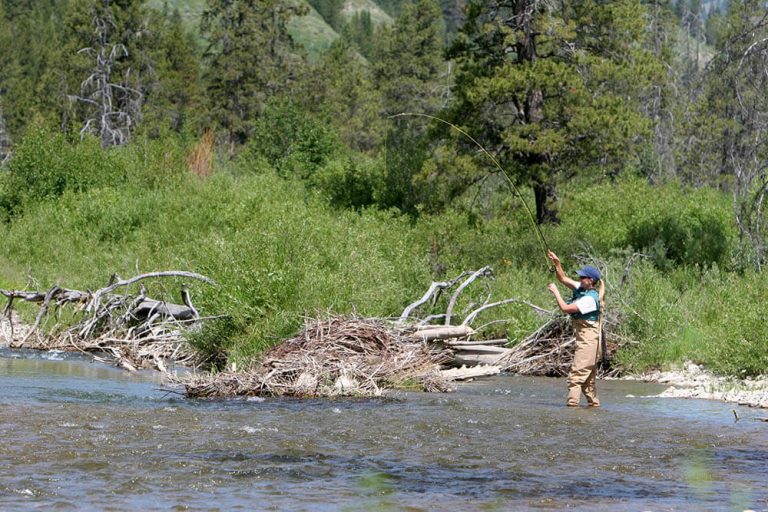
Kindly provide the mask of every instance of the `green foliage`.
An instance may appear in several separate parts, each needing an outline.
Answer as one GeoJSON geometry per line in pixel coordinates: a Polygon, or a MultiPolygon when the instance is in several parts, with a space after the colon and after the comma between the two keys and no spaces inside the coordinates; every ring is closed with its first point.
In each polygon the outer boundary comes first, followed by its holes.
{"type": "MultiPolygon", "coordinates": [[[[663,68],[658,60],[643,48],[645,11],[641,4],[633,1],[611,2],[567,2],[551,9],[541,2],[516,2],[516,8],[529,12],[530,16],[516,16],[511,5],[500,9],[483,2],[472,2],[468,9],[468,18],[450,53],[458,62],[456,95],[458,100],[450,110],[451,117],[485,146],[492,147],[502,166],[521,184],[532,184],[535,190],[537,219],[540,223],[559,221],[556,189],[560,173],[570,176],[620,172],[636,161],[635,154],[646,144],[651,132],[649,120],[643,115],[636,100],[661,80],[663,68]]],[[[467,145],[464,151],[476,151],[475,147],[467,145]]]]}
{"type": "Polygon", "coordinates": [[[628,244],[637,249],[648,253],[658,268],[667,269],[677,265],[692,265],[704,267],[725,263],[729,253],[728,239],[724,220],[711,212],[700,208],[687,211],[669,212],[657,219],[646,219],[632,226],[628,234],[628,244]]]}
{"type": "Polygon", "coordinates": [[[440,79],[446,65],[442,56],[444,45],[442,31],[440,10],[436,0],[419,0],[416,4],[404,4],[402,12],[392,27],[384,28],[378,41],[374,75],[377,86],[382,93],[386,113],[390,115],[406,112],[433,114],[440,108],[443,99],[440,79]]]}
{"type": "Polygon", "coordinates": [[[302,6],[278,0],[257,1],[253,0],[208,0],[208,5],[202,16],[201,29],[209,44],[204,56],[206,66],[204,80],[210,105],[211,119],[222,131],[227,142],[238,144],[245,143],[268,98],[286,91],[291,82],[291,78],[302,65],[302,60],[287,29],[287,22],[291,17],[306,13],[302,6]]]}
{"type": "Polygon", "coordinates": [[[165,130],[171,130],[177,133],[201,125],[200,112],[203,102],[200,81],[200,61],[195,36],[185,30],[179,10],[163,14],[148,12],[149,28],[147,36],[153,40],[147,45],[149,57],[153,64],[143,89],[144,95],[142,130],[158,136],[165,130]]]}
{"type": "Polygon", "coordinates": [[[0,25],[0,46],[3,50],[3,58],[0,64],[0,91],[8,132],[12,141],[16,141],[22,136],[27,125],[31,120],[39,117],[53,119],[62,99],[58,92],[56,77],[52,76],[57,65],[57,55],[62,38],[60,27],[60,17],[66,3],[60,0],[39,1],[26,4],[0,1],[0,25]]]}
{"type": "Polygon", "coordinates": [[[362,55],[369,58],[373,55],[374,49],[374,36],[376,28],[372,20],[370,11],[366,10],[354,13],[343,27],[342,32],[342,37],[351,42],[362,55]]]}
{"type": "Polygon", "coordinates": [[[31,203],[56,198],[67,192],[83,192],[97,188],[118,186],[131,183],[140,186],[153,186],[179,174],[183,168],[182,147],[178,141],[170,138],[163,141],[137,141],[131,148],[118,148],[104,152],[95,138],[89,136],[79,143],[71,144],[62,133],[52,133],[44,128],[33,128],[15,149],[14,155],[2,176],[0,191],[0,206],[7,214],[19,213],[31,203]]]}
{"type": "Polygon", "coordinates": [[[282,175],[306,179],[311,177],[340,148],[336,133],[325,123],[315,119],[292,103],[272,102],[255,124],[247,150],[252,155],[262,157],[282,175]]]}
{"type": "Polygon", "coordinates": [[[328,120],[340,136],[345,146],[357,151],[370,152],[380,147],[387,120],[381,115],[382,103],[381,95],[374,87],[369,68],[364,62],[351,43],[345,38],[339,38],[334,43],[324,57],[310,69],[297,86],[296,94],[292,96],[293,100],[305,110],[328,120]]]}
{"type": "Polygon", "coordinates": [[[754,273],[726,273],[715,266],[698,274],[679,269],[666,275],[648,263],[643,263],[633,270],[628,290],[621,292],[634,313],[627,319],[624,329],[641,342],[619,353],[619,361],[630,371],[641,371],[651,368],[662,368],[692,360],[719,374],[743,377],[764,374],[768,358],[768,348],[765,341],[768,336],[768,329],[761,306],[763,293],[762,276],[754,273]]]}
{"type": "Polygon", "coordinates": [[[378,193],[382,187],[382,178],[385,170],[383,162],[379,159],[362,156],[347,155],[335,158],[329,161],[313,175],[309,182],[313,187],[317,189],[336,207],[349,208],[358,210],[376,203],[378,193]]]}
{"type": "Polygon", "coordinates": [[[315,9],[331,28],[339,32],[342,27],[343,21],[341,12],[343,7],[343,0],[310,0],[309,3],[315,9]]]}

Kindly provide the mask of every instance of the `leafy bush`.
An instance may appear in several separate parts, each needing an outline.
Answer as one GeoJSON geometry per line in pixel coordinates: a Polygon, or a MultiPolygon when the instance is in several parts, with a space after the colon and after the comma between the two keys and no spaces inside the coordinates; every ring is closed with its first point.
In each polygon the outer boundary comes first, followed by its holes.
{"type": "Polygon", "coordinates": [[[654,255],[654,262],[661,268],[668,270],[678,265],[693,265],[708,266],[714,263],[727,266],[735,235],[731,220],[732,212],[729,197],[712,189],[687,189],[675,184],[650,185],[643,178],[629,177],[613,182],[607,182],[597,185],[585,182],[569,184],[564,194],[562,213],[561,233],[592,248],[595,252],[605,254],[614,249],[627,247],[654,255]]]}
{"type": "Polygon", "coordinates": [[[377,193],[381,185],[381,181],[384,170],[383,164],[380,160],[364,156],[350,156],[336,157],[325,164],[309,181],[312,186],[321,192],[329,201],[333,205],[339,207],[357,209],[374,204],[377,193]]]}
{"type": "Polygon", "coordinates": [[[96,188],[119,186],[128,182],[143,186],[155,186],[184,173],[183,148],[178,139],[167,139],[163,141],[136,140],[131,146],[103,150],[95,138],[89,137],[78,143],[70,143],[62,133],[49,131],[43,128],[35,128],[30,130],[15,150],[7,169],[2,178],[0,188],[0,207],[8,214],[21,213],[26,202],[46,200],[61,197],[66,191],[81,192],[96,188]]]}
{"type": "Polygon", "coordinates": [[[315,119],[292,103],[275,102],[269,105],[256,122],[247,147],[246,152],[256,156],[261,156],[283,176],[294,176],[304,179],[309,178],[321,167],[340,149],[341,145],[335,132],[326,124],[315,119]]]}
{"type": "Polygon", "coordinates": [[[692,265],[704,267],[725,263],[730,249],[728,235],[724,219],[712,211],[697,206],[676,211],[663,213],[659,218],[643,219],[630,226],[627,238],[627,244],[650,255],[657,267],[667,269],[680,265],[692,265]]]}

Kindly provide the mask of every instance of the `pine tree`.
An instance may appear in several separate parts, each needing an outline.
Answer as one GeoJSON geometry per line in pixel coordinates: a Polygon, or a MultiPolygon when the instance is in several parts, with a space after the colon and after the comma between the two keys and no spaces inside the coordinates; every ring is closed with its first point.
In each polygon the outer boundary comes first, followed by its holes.
{"type": "Polygon", "coordinates": [[[320,61],[311,67],[303,77],[301,86],[295,93],[296,102],[300,104],[308,111],[318,114],[332,124],[347,146],[355,150],[366,152],[372,152],[381,146],[387,121],[382,116],[383,105],[380,93],[374,86],[370,67],[362,58],[350,41],[342,36],[335,41],[320,61]]]}
{"type": "Polygon", "coordinates": [[[63,97],[57,95],[56,81],[52,73],[52,67],[56,66],[56,57],[61,41],[59,23],[64,8],[62,0],[47,0],[49,1],[0,2],[0,27],[0,47],[3,55],[0,61],[0,93],[3,97],[3,103],[7,130],[10,137],[16,141],[23,133],[28,123],[34,118],[52,119],[57,106],[63,102],[63,97]]]}
{"type": "Polygon", "coordinates": [[[374,41],[376,29],[374,26],[370,12],[366,10],[361,12],[356,12],[347,22],[342,29],[342,36],[353,43],[357,49],[364,57],[369,58],[373,55],[374,49],[374,41]]]}
{"type": "Polygon", "coordinates": [[[309,4],[313,7],[329,26],[336,31],[340,31],[344,23],[342,15],[342,9],[344,6],[344,0],[309,0],[309,4]]]}
{"type": "Polygon", "coordinates": [[[753,264],[759,271],[768,259],[765,240],[767,234],[763,214],[768,186],[768,171],[764,163],[768,160],[768,99],[765,92],[768,88],[768,26],[763,3],[757,0],[734,0],[729,3],[723,34],[715,56],[706,71],[700,94],[694,101],[689,118],[684,166],[690,171],[686,177],[689,183],[718,186],[733,193],[735,214],[741,245],[741,265],[753,264]]]}
{"type": "Polygon", "coordinates": [[[291,87],[302,61],[297,55],[297,48],[287,30],[286,24],[290,17],[305,13],[300,7],[278,0],[208,0],[208,5],[203,14],[201,29],[210,44],[204,55],[206,70],[204,77],[212,120],[220,127],[227,142],[237,146],[246,142],[251,128],[270,97],[284,93],[291,87]]]}
{"type": "Polygon", "coordinates": [[[492,5],[477,1],[469,4],[467,21],[451,52],[459,64],[456,89],[457,100],[451,109],[453,118],[496,154],[503,167],[519,182],[531,184],[536,202],[536,216],[539,223],[558,222],[557,185],[559,179],[587,173],[613,175],[635,162],[639,146],[646,143],[650,135],[650,121],[641,114],[637,99],[660,78],[658,62],[641,44],[645,29],[645,11],[638,1],[626,0],[611,2],[592,1],[551,3],[538,0],[506,0],[492,5]]]}
{"type": "Polygon", "coordinates": [[[4,163],[10,158],[11,150],[11,142],[6,129],[2,106],[2,102],[0,100],[0,166],[4,163]]]}
{"type": "Polygon", "coordinates": [[[169,129],[176,132],[198,125],[202,101],[199,59],[194,36],[185,30],[180,13],[176,10],[171,13],[158,13],[150,16],[148,33],[150,58],[153,64],[152,69],[144,88],[145,104],[143,111],[145,128],[155,133],[169,129]]]}
{"type": "MultiPolygon", "coordinates": [[[[434,115],[443,107],[446,99],[444,84],[447,73],[447,65],[443,58],[444,45],[442,20],[439,6],[436,0],[420,0],[415,4],[404,5],[400,15],[393,26],[382,30],[374,68],[375,81],[384,102],[384,115],[388,117],[401,113],[414,113],[434,115]]],[[[415,215],[420,191],[414,186],[413,177],[420,172],[427,155],[428,142],[425,136],[424,123],[411,123],[412,119],[399,118],[391,120],[386,142],[387,166],[384,191],[380,200],[384,206],[393,206],[415,215]]]]}

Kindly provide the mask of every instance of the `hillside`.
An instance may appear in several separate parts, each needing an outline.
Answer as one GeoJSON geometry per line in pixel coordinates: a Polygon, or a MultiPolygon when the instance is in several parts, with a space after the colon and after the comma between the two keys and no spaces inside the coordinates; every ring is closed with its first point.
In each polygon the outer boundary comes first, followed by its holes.
{"type": "MultiPolygon", "coordinates": [[[[308,14],[292,20],[289,26],[289,30],[295,41],[301,45],[306,51],[310,60],[317,58],[339,36],[305,0],[298,1],[308,8],[308,14]]],[[[146,6],[161,11],[165,9],[170,13],[177,9],[189,31],[195,32],[199,30],[200,19],[206,5],[206,0],[147,0],[146,6]]],[[[393,19],[372,0],[347,0],[342,10],[342,14],[348,19],[358,14],[366,11],[370,12],[372,22],[377,26],[392,23],[393,19]]]]}

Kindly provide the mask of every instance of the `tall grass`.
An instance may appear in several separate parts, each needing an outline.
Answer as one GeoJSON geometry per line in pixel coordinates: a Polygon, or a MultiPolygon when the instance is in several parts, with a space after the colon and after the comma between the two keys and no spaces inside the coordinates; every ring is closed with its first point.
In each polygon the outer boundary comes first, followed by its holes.
{"type": "MultiPolygon", "coordinates": [[[[193,300],[204,315],[220,316],[192,339],[194,344],[241,366],[255,359],[263,349],[294,333],[305,316],[330,311],[384,317],[396,315],[423,293],[432,281],[456,277],[461,271],[492,265],[496,279],[474,285],[465,293],[457,310],[461,316],[489,297],[498,300],[511,297],[555,309],[545,284],[553,279],[535,233],[523,209],[513,207],[494,217],[478,218],[455,212],[413,218],[356,204],[358,211],[329,205],[328,190],[270,169],[263,160],[221,164],[204,180],[189,178],[200,174],[189,169],[188,154],[207,169],[212,157],[204,140],[194,147],[179,141],[144,141],[105,153],[88,142],[71,146],[65,140],[32,135],[18,151],[10,172],[0,177],[0,209],[6,217],[0,226],[0,288],[47,288],[54,284],[87,290],[102,286],[114,271],[123,276],[160,269],[179,269],[199,272],[217,281],[216,287],[191,282],[193,300]]],[[[673,213],[683,219],[704,200],[710,218],[727,218],[728,198],[712,192],[690,191],[674,187],[652,187],[635,179],[588,189],[576,186],[563,190],[562,225],[543,228],[549,246],[561,255],[569,271],[591,256],[599,262],[610,285],[607,306],[622,313],[621,335],[635,341],[618,356],[627,369],[639,371],[693,359],[727,375],[754,375],[768,368],[768,333],[761,308],[764,285],[760,274],[731,272],[727,263],[696,266],[680,260],[666,267],[646,253],[628,267],[628,255],[644,249],[632,246],[631,227],[673,213]]],[[[519,340],[544,321],[530,307],[518,302],[486,313],[475,324],[486,326],[486,334],[519,340]]],[[[150,283],[150,293],[177,301],[180,281],[150,283]]],[[[724,244],[732,244],[733,227],[726,224],[724,244]]]]}

